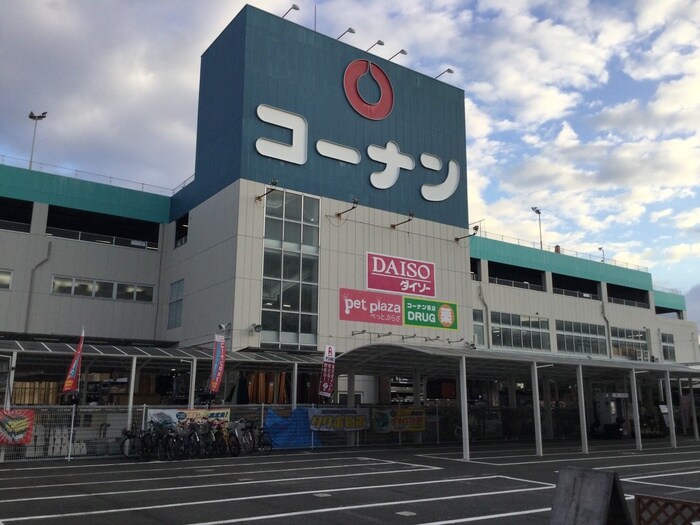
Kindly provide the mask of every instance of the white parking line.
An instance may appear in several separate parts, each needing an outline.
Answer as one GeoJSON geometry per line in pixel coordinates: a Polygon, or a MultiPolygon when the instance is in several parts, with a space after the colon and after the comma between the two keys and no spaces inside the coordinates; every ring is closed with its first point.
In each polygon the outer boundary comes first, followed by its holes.
{"type": "MultiPolygon", "coordinates": [[[[489,479],[508,479],[537,484],[541,486],[478,493],[385,502],[307,510],[304,511],[257,516],[210,522],[206,522],[207,525],[234,523],[246,521],[257,521],[282,517],[298,516],[366,508],[374,508],[388,506],[451,500],[510,494],[553,489],[555,485],[501,476],[475,476],[461,478],[389,484],[331,489],[324,489],[323,493],[336,493],[389,488],[462,482],[467,481],[479,481],[489,479]]],[[[317,489],[294,492],[266,494],[209,500],[145,506],[70,513],[27,516],[0,519],[0,524],[6,524],[24,521],[58,519],[77,517],[105,515],[130,512],[140,512],[149,510],[219,504],[273,498],[318,494],[317,489]]]]}

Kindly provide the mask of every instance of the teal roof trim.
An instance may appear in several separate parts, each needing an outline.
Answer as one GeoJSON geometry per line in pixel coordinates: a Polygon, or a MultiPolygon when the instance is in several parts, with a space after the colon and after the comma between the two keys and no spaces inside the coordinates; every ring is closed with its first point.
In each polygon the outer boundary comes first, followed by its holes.
{"type": "Polygon", "coordinates": [[[470,237],[470,255],[475,258],[537,270],[544,271],[596,281],[609,283],[648,291],[652,290],[652,276],[647,272],[620,267],[605,263],[583,259],[571,256],[513,244],[478,236],[470,237]]]}
{"type": "Polygon", "coordinates": [[[166,196],[76,179],[4,165],[0,165],[0,195],[5,197],[112,215],[160,223],[169,223],[170,197],[166,196]]]}
{"type": "Polygon", "coordinates": [[[658,307],[666,308],[678,311],[686,311],[686,307],[685,296],[662,291],[655,290],[653,291],[654,297],[654,304],[658,307]]]}

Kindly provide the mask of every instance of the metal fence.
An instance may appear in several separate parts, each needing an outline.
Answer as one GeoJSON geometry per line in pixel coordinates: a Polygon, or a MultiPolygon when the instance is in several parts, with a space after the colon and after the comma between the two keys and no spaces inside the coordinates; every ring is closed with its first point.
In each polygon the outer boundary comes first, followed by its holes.
{"type": "MultiPolygon", "coordinates": [[[[356,447],[377,445],[446,444],[462,442],[461,410],[455,401],[432,401],[422,405],[362,405],[359,409],[367,423],[351,429],[341,421],[340,428],[323,428],[310,424],[313,414],[323,410],[343,414],[347,407],[340,405],[300,405],[293,411],[291,405],[214,405],[210,411],[225,409],[230,411],[229,422],[244,418],[265,429],[272,439],[273,449],[313,449],[327,447],[356,447]],[[404,424],[383,424],[389,419],[400,420],[404,413],[404,424]]],[[[119,456],[124,431],[128,425],[129,412],[127,406],[60,406],[14,405],[12,410],[30,410],[33,415],[33,431],[27,444],[0,445],[0,461],[119,456]]],[[[535,442],[534,415],[531,405],[516,408],[494,407],[476,404],[469,407],[469,437],[475,441],[500,441],[535,442]]],[[[543,419],[543,439],[551,441],[580,439],[579,417],[577,408],[552,408],[551,417],[543,419]]],[[[180,406],[142,405],[133,407],[131,415],[132,429],[147,428],[147,417],[158,412],[185,410],[180,406]]],[[[655,426],[642,425],[642,437],[657,437],[665,434],[663,422],[655,426]]],[[[599,432],[598,438],[612,437],[599,432]]],[[[348,411],[351,424],[353,411],[348,411]]]]}

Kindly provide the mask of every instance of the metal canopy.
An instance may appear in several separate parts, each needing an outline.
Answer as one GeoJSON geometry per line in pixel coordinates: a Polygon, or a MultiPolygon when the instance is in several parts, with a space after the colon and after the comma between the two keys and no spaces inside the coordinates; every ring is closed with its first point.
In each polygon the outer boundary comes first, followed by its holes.
{"type": "Polygon", "coordinates": [[[344,353],[336,359],[336,372],[340,374],[351,373],[359,375],[388,375],[409,377],[418,372],[423,378],[454,377],[459,376],[459,360],[465,356],[467,364],[466,371],[468,379],[503,380],[509,377],[529,377],[532,362],[536,362],[542,376],[555,380],[575,380],[577,366],[581,365],[587,380],[615,380],[627,375],[633,369],[638,373],[650,374],[646,377],[661,377],[668,371],[675,377],[700,376],[700,370],[677,364],[613,360],[605,358],[559,354],[476,349],[461,347],[444,347],[392,344],[373,344],[360,347],[344,353]]]}
{"type": "MultiPolygon", "coordinates": [[[[126,369],[133,357],[137,357],[140,370],[155,370],[176,365],[189,367],[189,363],[195,358],[198,363],[198,368],[205,369],[210,366],[213,350],[212,346],[175,347],[162,347],[139,345],[121,345],[83,344],[83,367],[94,371],[103,370],[126,369]]],[[[68,363],[77,350],[77,343],[54,342],[27,340],[0,340],[0,355],[5,354],[17,353],[23,377],[45,375],[55,375],[62,376],[68,363]]],[[[227,353],[226,360],[229,365],[238,369],[253,370],[291,370],[296,363],[299,371],[320,371],[323,355],[319,353],[264,349],[251,347],[227,353]]]]}

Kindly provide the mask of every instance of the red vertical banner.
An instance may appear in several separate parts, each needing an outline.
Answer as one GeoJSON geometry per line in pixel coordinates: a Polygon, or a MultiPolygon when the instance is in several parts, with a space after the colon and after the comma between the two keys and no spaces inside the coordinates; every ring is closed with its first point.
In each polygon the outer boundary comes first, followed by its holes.
{"type": "Polygon", "coordinates": [[[83,328],[76,351],[74,355],[69,369],[66,376],[62,390],[62,393],[68,393],[78,391],[81,368],[82,353],[84,340],[84,328],[83,328]]]}
{"type": "Polygon", "coordinates": [[[212,360],[212,368],[210,382],[210,392],[214,394],[218,392],[222,381],[225,363],[225,338],[223,335],[217,334],[214,340],[214,348],[212,360]]]}
{"type": "Polygon", "coordinates": [[[325,397],[331,397],[334,391],[335,367],[335,348],[331,345],[327,345],[325,350],[321,376],[319,383],[319,395],[325,397]]]}

